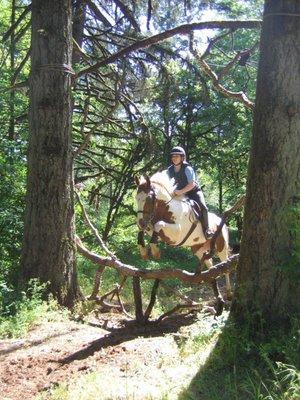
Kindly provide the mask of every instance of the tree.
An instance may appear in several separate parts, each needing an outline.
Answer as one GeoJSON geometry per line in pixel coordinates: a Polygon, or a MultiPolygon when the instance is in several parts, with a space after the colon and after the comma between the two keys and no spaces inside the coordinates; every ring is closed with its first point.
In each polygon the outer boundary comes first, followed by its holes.
{"type": "Polygon", "coordinates": [[[30,85],[30,113],[29,118],[30,126],[28,156],[27,198],[22,263],[23,275],[26,280],[36,276],[46,282],[50,281],[50,289],[56,296],[61,304],[71,306],[79,295],[76,272],[75,257],[74,233],[73,186],[72,166],[73,160],[71,144],[71,124],[72,118],[71,85],[72,30],[71,17],[71,1],[36,0],[32,1],[32,47],[30,85]]]}
{"type": "Polygon", "coordinates": [[[232,308],[232,315],[238,321],[244,321],[251,314],[256,316],[254,323],[264,321],[268,323],[275,321],[288,321],[295,312],[299,312],[300,304],[299,300],[300,290],[299,280],[295,279],[295,267],[292,258],[297,233],[293,232],[289,216],[291,209],[295,204],[300,191],[300,123],[300,91],[299,56],[298,45],[300,38],[300,26],[299,21],[300,5],[298,0],[266,0],[265,5],[263,28],[261,38],[261,56],[259,64],[252,144],[249,166],[244,226],[237,277],[236,299],[232,308]]]}

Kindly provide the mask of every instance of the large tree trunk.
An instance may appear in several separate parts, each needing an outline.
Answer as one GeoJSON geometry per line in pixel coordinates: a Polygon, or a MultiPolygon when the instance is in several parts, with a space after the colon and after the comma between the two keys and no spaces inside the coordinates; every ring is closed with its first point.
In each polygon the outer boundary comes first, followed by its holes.
{"type": "Polygon", "coordinates": [[[254,115],[253,140],[250,158],[244,226],[237,277],[236,299],[232,308],[232,314],[237,321],[255,315],[267,323],[286,320],[300,308],[300,283],[293,281],[293,276],[288,267],[294,244],[287,213],[293,205],[300,190],[300,59],[299,54],[300,32],[300,0],[266,0],[261,42],[261,55],[258,72],[257,97],[254,115]]]}
{"type": "Polygon", "coordinates": [[[73,182],[72,172],[73,168],[71,141],[71,123],[72,119],[71,86],[72,27],[71,22],[71,0],[32,0],[32,59],[30,79],[30,125],[28,159],[27,203],[22,261],[22,267],[23,275],[26,280],[36,277],[45,282],[49,281],[51,291],[63,305],[72,306],[79,293],[76,273],[74,235],[73,182]]]}

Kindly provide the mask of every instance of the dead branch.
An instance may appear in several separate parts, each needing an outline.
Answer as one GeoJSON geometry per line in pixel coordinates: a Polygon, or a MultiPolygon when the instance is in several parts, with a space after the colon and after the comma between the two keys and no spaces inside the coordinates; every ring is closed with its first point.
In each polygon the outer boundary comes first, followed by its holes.
{"type": "Polygon", "coordinates": [[[179,34],[184,35],[188,35],[191,31],[206,29],[237,29],[241,28],[248,29],[256,29],[261,27],[262,21],[258,20],[240,21],[235,21],[230,20],[226,21],[213,21],[184,24],[177,27],[152,36],[147,38],[143,38],[137,41],[115,53],[93,65],[79,71],[73,79],[76,79],[83,75],[97,71],[101,67],[112,63],[120,58],[129,54],[135,51],[143,49],[174,36],[179,34]]]}
{"type": "Polygon", "coordinates": [[[95,275],[94,284],[93,288],[92,293],[89,298],[91,300],[96,300],[99,292],[101,282],[101,278],[105,268],[104,266],[100,266],[97,270],[95,275]]]}
{"type": "MultiPolygon", "coordinates": [[[[116,256],[108,249],[98,232],[98,231],[91,222],[82,203],[80,198],[77,192],[75,192],[76,194],[77,199],[80,205],[85,219],[88,225],[94,234],[97,239],[97,240],[101,247],[105,252],[105,253],[109,255],[111,260],[116,260],[116,256]]],[[[106,264],[101,264],[100,262],[100,265],[104,265],[106,264]]]]}
{"type": "Polygon", "coordinates": [[[153,285],[151,293],[150,301],[146,310],[144,314],[144,320],[145,322],[148,321],[152,311],[154,305],[156,300],[156,297],[158,289],[160,282],[160,280],[156,279],[153,285]]]}
{"type": "Polygon", "coordinates": [[[11,25],[7,32],[4,34],[2,38],[2,39],[4,43],[15,30],[18,26],[25,18],[27,14],[31,11],[31,4],[27,6],[19,17],[15,22],[15,23],[11,25]]]}
{"type": "Polygon", "coordinates": [[[24,58],[20,63],[18,67],[14,73],[13,75],[12,82],[15,82],[17,78],[23,67],[29,59],[31,54],[31,47],[30,47],[27,52],[24,58]]]}
{"type": "Polygon", "coordinates": [[[229,210],[226,210],[221,218],[221,221],[213,235],[210,242],[210,250],[204,253],[201,259],[199,268],[201,268],[201,264],[203,264],[205,260],[207,260],[213,257],[216,241],[224,225],[231,215],[243,205],[244,205],[245,201],[245,195],[242,195],[236,202],[229,210]]]}
{"type": "Polygon", "coordinates": [[[167,285],[163,282],[161,282],[161,286],[163,286],[166,292],[169,292],[174,294],[182,300],[186,302],[188,304],[193,305],[197,304],[194,301],[185,295],[184,295],[178,290],[167,285]]]}
{"type": "Polygon", "coordinates": [[[192,305],[188,304],[179,304],[174,307],[174,308],[163,314],[158,318],[155,322],[159,323],[160,322],[167,317],[182,309],[196,310],[198,310],[202,308],[202,305],[199,303],[197,304],[192,305]]]}
{"type": "Polygon", "coordinates": [[[89,0],[85,0],[85,1],[89,8],[91,10],[95,17],[99,19],[105,26],[110,28],[111,27],[111,23],[108,20],[99,9],[95,3],[93,1],[89,0]]]}
{"type": "MultiPolygon", "coordinates": [[[[212,48],[218,41],[227,36],[230,34],[231,34],[235,31],[232,29],[228,31],[215,37],[210,39],[207,47],[202,56],[203,59],[209,54],[212,48]]],[[[191,46],[190,45],[190,50],[192,50],[191,46]]],[[[190,40],[190,44],[192,43],[190,40]]]]}
{"type": "Polygon", "coordinates": [[[118,0],[114,0],[115,3],[120,9],[126,18],[134,28],[137,32],[139,32],[141,31],[139,26],[133,15],[128,7],[122,1],[118,0]]]}
{"type": "Polygon", "coordinates": [[[160,279],[158,280],[175,278],[183,282],[193,284],[199,284],[205,282],[209,283],[214,279],[235,269],[237,264],[239,255],[237,254],[230,257],[225,261],[217,264],[206,271],[199,273],[193,273],[179,269],[170,269],[148,270],[149,269],[142,270],[134,266],[123,263],[115,257],[114,258],[101,256],[88,250],[82,243],[79,237],[76,237],[75,241],[79,253],[94,263],[98,265],[111,267],[119,271],[121,275],[126,276],[139,277],[143,279],[160,279]]]}
{"type": "MultiPolygon", "coordinates": [[[[207,76],[211,78],[212,83],[215,89],[220,93],[226,97],[231,98],[233,98],[244,104],[246,108],[253,110],[254,110],[254,103],[248,99],[247,95],[243,92],[242,91],[238,92],[234,92],[227,89],[222,85],[220,83],[220,78],[210,67],[204,60],[197,51],[193,50],[193,54],[198,63],[207,76]]],[[[222,74],[221,77],[223,76],[222,74]]]]}

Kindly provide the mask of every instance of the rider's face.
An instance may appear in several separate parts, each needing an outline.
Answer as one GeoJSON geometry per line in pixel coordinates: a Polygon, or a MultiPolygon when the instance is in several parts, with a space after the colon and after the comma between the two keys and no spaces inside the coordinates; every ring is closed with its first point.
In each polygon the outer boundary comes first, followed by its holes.
{"type": "Polygon", "coordinates": [[[182,161],[182,156],[178,154],[174,154],[171,156],[171,160],[174,165],[180,165],[182,161]]]}

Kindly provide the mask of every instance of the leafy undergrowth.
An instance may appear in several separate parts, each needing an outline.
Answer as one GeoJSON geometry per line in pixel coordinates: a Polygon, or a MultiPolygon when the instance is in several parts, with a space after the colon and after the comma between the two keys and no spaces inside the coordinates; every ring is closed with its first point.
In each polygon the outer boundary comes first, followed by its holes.
{"type": "Polygon", "coordinates": [[[46,285],[38,282],[38,280],[33,279],[30,283],[28,289],[25,291],[17,291],[3,282],[0,282],[0,338],[16,338],[24,336],[29,330],[45,321],[57,320],[64,318],[68,315],[67,311],[60,308],[57,303],[53,298],[49,298],[48,301],[44,301],[42,298],[46,285]]]}
{"type": "Polygon", "coordinates": [[[241,331],[228,321],[219,337],[213,350],[207,359],[204,365],[200,367],[190,384],[183,390],[178,399],[182,400],[186,399],[225,400],[300,400],[300,322],[297,318],[288,335],[279,327],[270,332],[261,339],[259,343],[252,341],[247,331],[241,331]]]}

